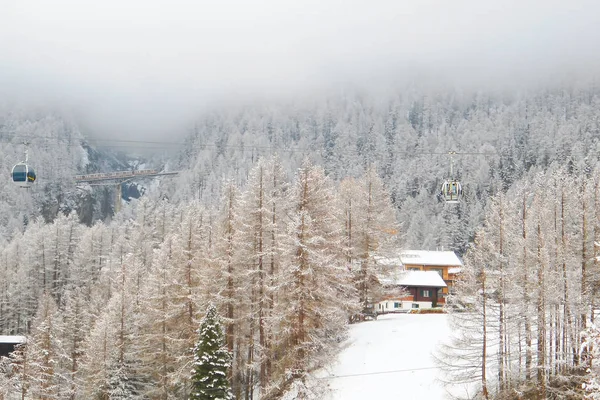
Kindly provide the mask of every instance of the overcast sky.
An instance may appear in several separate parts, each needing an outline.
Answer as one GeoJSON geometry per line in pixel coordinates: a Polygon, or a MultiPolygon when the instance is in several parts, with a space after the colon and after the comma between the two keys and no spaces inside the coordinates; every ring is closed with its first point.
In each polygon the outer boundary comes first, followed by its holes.
{"type": "Polygon", "coordinates": [[[247,98],[306,92],[342,82],[364,86],[369,83],[395,79],[409,71],[425,71],[463,82],[545,76],[564,71],[579,73],[597,70],[600,58],[600,2],[596,0],[565,1],[487,0],[388,0],[354,1],[312,0],[194,0],[0,0],[0,92],[4,96],[77,106],[97,133],[110,136],[154,139],[171,135],[209,104],[241,96],[247,98]]]}

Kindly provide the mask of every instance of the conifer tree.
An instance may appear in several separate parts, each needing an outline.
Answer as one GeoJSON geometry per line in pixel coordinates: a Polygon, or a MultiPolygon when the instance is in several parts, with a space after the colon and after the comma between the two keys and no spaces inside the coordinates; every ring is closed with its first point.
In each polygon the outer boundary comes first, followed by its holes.
{"type": "Polygon", "coordinates": [[[233,399],[229,380],[228,379],[228,370],[231,364],[231,356],[225,347],[224,335],[218,319],[216,308],[211,304],[208,308],[206,316],[202,321],[199,331],[199,340],[194,349],[195,356],[193,374],[191,379],[192,383],[192,389],[189,400],[206,400],[219,399],[226,400],[233,399]]]}
{"type": "Polygon", "coordinates": [[[392,245],[398,232],[395,212],[390,198],[374,165],[370,165],[358,183],[362,188],[356,203],[359,208],[357,221],[358,225],[356,231],[355,251],[360,261],[360,269],[358,273],[358,286],[360,303],[365,307],[374,302],[381,294],[377,292],[375,282],[377,282],[377,267],[373,259],[374,253],[385,254],[396,247],[392,245]]]}
{"type": "Polygon", "coordinates": [[[273,312],[274,297],[276,293],[276,272],[279,268],[277,259],[281,251],[282,234],[285,229],[283,214],[284,209],[283,194],[287,185],[283,176],[280,161],[276,158],[266,160],[260,158],[250,175],[246,189],[240,200],[241,238],[238,248],[241,259],[246,261],[243,266],[246,285],[243,290],[245,296],[240,303],[248,305],[239,313],[239,320],[245,320],[245,324],[237,323],[238,331],[245,330],[242,334],[249,338],[246,351],[239,349],[247,355],[245,377],[246,377],[245,388],[251,398],[258,383],[261,392],[269,386],[272,339],[276,324],[276,316],[273,312]]]}
{"type": "Polygon", "coordinates": [[[223,321],[227,349],[233,356],[231,375],[233,394],[240,399],[246,383],[243,374],[247,369],[248,358],[252,356],[252,344],[244,338],[253,337],[248,322],[245,318],[248,314],[248,285],[244,276],[245,271],[244,262],[241,256],[240,193],[233,181],[229,180],[225,185],[222,197],[222,205],[216,216],[214,240],[214,256],[211,261],[211,270],[215,272],[212,281],[218,289],[213,291],[211,298],[223,313],[223,321]]]}
{"type": "Polygon", "coordinates": [[[88,311],[88,303],[86,300],[86,295],[83,289],[77,288],[71,291],[67,291],[64,296],[65,302],[64,308],[60,312],[62,318],[64,330],[61,334],[60,359],[64,373],[64,387],[70,399],[77,399],[82,386],[80,365],[84,356],[84,345],[85,337],[90,328],[90,315],[88,311]]]}
{"type": "Polygon", "coordinates": [[[291,371],[295,378],[303,377],[309,369],[331,355],[335,348],[336,338],[344,334],[346,318],[358,310],[351,274],[345,264],[346,256],[342,250],[344,242],[343,229],[338,200],[335,195],[332,182],[326,177],[322,168],[315,167],[306,161],[297,176],[295,184],[291,191],[290,201],[296,208],[290,219],[288,230],[289,234],[285,256],[286,262],[281,275],[287,277],[287,281],[282,278],[281,307],[281,334],[278,338],[278,343],[283,354],[277,367],[291,371]]]}
{"type": "Polygon", "coordinates": [[[97,318],[87,338],[81,367],[86,384],[84,398],[126,398],[131,400],[143,398],[150,378],[142,363],[141,353],[144,348],[138,339],[140,337],[141,315],[140,308],[136,301],[138,293],[136,278],[140,264],[134,255],[126,254],[121,257],[117,253],[114,260],[115,281],[113,294],[97,318]],[[116,272],[116,268],[120,268],[120,272],[116,272]]]}
{"type": "MultiPolygon", "coordinates": [[[[61,391],[63,380],[63,376],[59,360],[62,344],[61,339],[61,323],[57,305],[52,296],[45,292],[40,299],[37,313],[32,332],[27,344],[27,354],[29,367],[23,374],[22,386],[30,384],[29,393],[33,398],[42,399],[55,399],[61,391]]],[[[20,358],[19,363],[24,365],[24,360],[20,358]]]]}
{"type": "Polygon", "coordinates": [[[377,263],[375,255],[382,256],[387,256],[396,249],[398,229],[395,212],[390,198],[374,165],[370,165],[361,179],[346,178],[340,183],[339,188],[343,210],[346,262],[354,274],[353,278],[357,289],[359,303],[364,308],[377,302],[384,294],[378,278],[383,271],[377,263]]]}

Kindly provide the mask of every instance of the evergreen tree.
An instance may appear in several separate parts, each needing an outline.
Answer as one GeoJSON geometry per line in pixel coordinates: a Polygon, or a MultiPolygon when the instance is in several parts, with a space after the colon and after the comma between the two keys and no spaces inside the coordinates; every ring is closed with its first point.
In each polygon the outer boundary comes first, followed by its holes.
{"type": "Polygon", "coordinates": [[[222,329],[218,319],[216,308],[211,304],[208,309],[205,318],[202,320],[199,332],[199,340],[194,349],[195,358],[192,379],[192,390],[189,400],[206,400],[219,399],[226,400],[233,399],[230,384],[228,378],[228,370],[231,364],[231,356],[225,347],[224,337],[222,329]]]}

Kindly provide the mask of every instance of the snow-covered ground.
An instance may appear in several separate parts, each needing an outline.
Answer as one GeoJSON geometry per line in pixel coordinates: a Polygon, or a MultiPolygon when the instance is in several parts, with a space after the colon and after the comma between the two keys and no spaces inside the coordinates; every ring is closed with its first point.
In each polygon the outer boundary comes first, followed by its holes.
{"type": "Polygon", "coordinates": [[[425,399],[433,400],[446,398],[446,391],[436,379],[439,373],[432,356],[436,344],[449,336],[448,316],[444,314],[389,314],[381,316],[376,320],[363,322],[350,327],[350,336],[346,347],[339,356],[337,362],[325,371],[319,372],[318,377],[326,381],[331,391],[324,399],[331,400],[386,400],[390,399],[417,400],[425,399]]]}

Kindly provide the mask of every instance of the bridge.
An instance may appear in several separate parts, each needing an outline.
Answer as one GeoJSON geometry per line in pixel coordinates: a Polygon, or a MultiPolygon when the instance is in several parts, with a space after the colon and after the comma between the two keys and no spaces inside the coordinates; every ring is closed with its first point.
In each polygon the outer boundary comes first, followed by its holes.
{"type": "Polygon", "coordinates": [[[89,183],[93,182],[117,180],[118,181],[123,181],[135,178],[176,175],[180,172],[177,171],[173,172],[162,172],[152,169],[145,169],[143,170],[120,171],[107,173],[98,173],[79,175],[75,175],[74,178],[76,182],[85,182],[89,183]]]}
{"type": "Polygon", "coordinates": [[[130,180],[137,178],[142,178],[164,176],[173,176],[178,174],[178,171],[170,172],[163,172],[153,169],[146,169],[142,170],[135,170],[121,171],[106,173],[98,173],[79,175],[75,175],[74,179],[78,183],[87,183],[93,186],[108,185],[112,185],[116,186],[115,201],[115,213],[119,212],[121,204],[122,192],[122,184],[130,180]]]}

